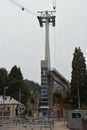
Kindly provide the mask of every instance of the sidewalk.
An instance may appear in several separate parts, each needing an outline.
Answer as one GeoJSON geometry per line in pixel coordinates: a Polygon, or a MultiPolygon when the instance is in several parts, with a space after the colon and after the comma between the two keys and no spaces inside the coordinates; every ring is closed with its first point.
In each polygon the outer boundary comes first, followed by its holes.
{"type": "Polygon", "coordinates": [[[54,126],[54,130],[71,130],[67,127],[67,123],[66,122],[56,121],[54,126]]]}

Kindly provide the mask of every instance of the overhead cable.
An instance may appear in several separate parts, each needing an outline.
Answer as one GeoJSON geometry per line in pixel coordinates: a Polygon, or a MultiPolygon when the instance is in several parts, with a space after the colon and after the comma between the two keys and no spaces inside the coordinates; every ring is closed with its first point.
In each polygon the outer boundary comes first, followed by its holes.
{"type": "Polygon", "coordinates": [[[33,15],[38,16],[36,14],[27,8],[21,5],[21,4],[14,0],[9,0],[10,2],[21,8],[22,11],[24,11],[24,10],[32,14],[33,15]]]}

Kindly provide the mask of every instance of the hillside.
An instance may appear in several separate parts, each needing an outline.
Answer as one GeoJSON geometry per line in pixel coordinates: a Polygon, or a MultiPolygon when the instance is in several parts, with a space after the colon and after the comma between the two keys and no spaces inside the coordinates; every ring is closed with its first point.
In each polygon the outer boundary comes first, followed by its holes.
{"type": "Polygon", "coordinates": [[[36,90],[40,91],[41,86],[37,83],[33,81],[31,81],[27,79],[25,79],[24,82],[31,92],[32,91],[38,91],[36,90]]]}

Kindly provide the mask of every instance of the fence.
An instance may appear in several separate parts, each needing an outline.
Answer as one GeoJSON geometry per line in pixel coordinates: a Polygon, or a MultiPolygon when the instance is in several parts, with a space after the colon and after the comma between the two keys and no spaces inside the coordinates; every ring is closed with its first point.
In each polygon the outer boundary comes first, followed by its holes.
{"type": "Polygon", "coordinates": [[[51,118],[45,117],[41,118],[37,117],[39,118],[30,118],[28,117],[24,118],[26,117],[22,118],[9,118],[5,117],[7,118],[0,118],[0,130],[53,130],[54,126],[54,120],[51,118]]]}

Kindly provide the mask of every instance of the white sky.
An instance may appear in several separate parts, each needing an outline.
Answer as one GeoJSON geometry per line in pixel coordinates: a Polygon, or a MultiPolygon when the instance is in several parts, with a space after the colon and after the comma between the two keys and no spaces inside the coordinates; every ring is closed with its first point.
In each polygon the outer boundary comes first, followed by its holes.
{"type": "MultiPolygon", "coordinates": [[[[0,0],[0,68],[4,67],[9,71],[15,65],[19,66],[21,69],[25,80],[26,78],[32,80],[39,83],[40,83],[40,61],[44,59],[44,50],[45,42],[44,44],[45,39],[44,34],[44,28],[40,28],[39,23],[36,16],[26,11],[21,11],[20,7],[17,6],[11,2],[13,0],[0,0]]],[[[87,4],[87,0],[56,0],[56,26],[55,28],[51,26],[50,27],[50,42],[51,58],[51,62],[52,68],[56,68],[66,79],[70,81],[72,68],[71,67],[73,56],[74,51],[75,47],[80,47],[86,58],[87,56],[87,4]]],[[[33,12],[37,15],[37,11],[53,10],[53,1],[51,0],[14,0],[16,1],[23,6],[24,6],[33,12]]]]}

